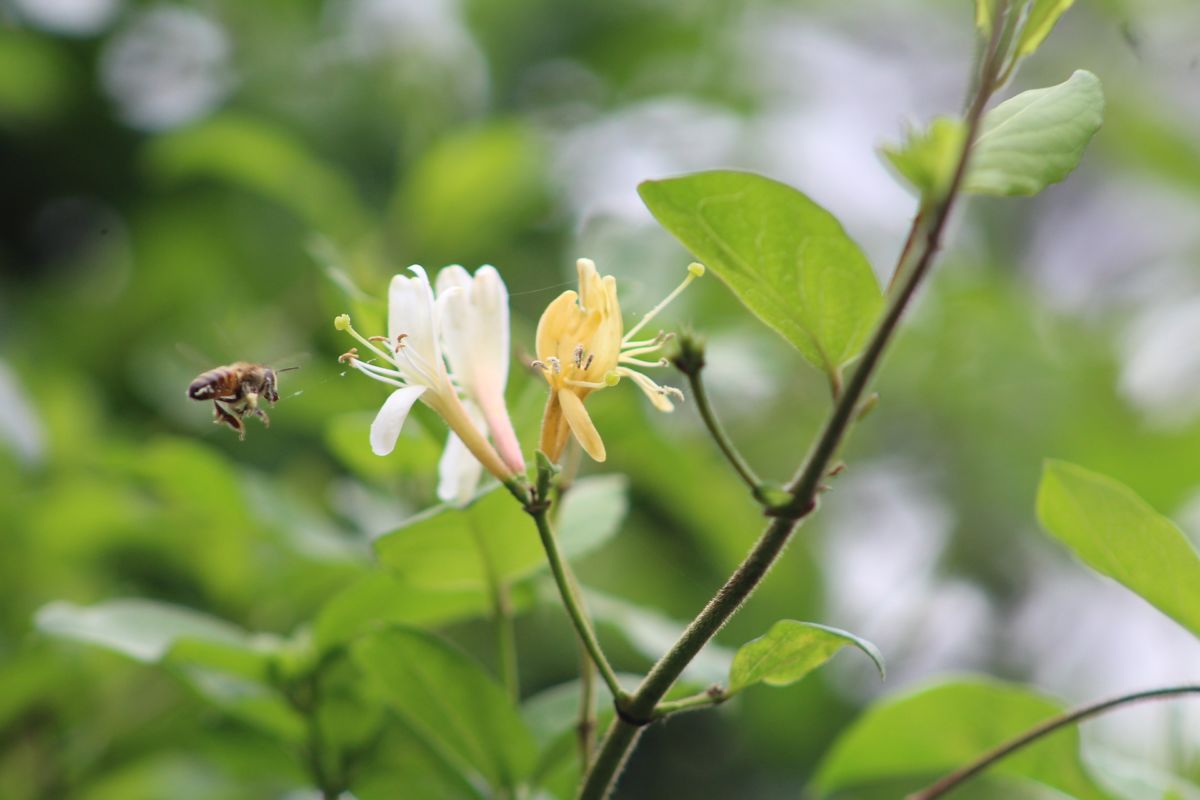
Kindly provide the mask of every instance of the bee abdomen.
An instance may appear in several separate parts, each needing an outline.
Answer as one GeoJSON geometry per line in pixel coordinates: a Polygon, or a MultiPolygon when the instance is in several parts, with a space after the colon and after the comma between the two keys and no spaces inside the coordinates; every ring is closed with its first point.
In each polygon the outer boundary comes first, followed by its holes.
{"type": "Polygon", "coordinates": [[[188,397],[197,400],[204,400],[213,398],[217,393],[218,387],[228,378],[228,369],[218,368],[207,372],[197,377],[188,387],[188,397]]]}

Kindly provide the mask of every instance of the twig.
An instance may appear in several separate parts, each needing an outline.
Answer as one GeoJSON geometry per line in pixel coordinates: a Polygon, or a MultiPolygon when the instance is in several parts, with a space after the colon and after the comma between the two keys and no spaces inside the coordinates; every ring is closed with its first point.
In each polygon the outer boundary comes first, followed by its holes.
{"type": "Polygon", "coordinates": [[[1043,737],[1060,729],[1124,705],[1150,700],[1163,699],[1186,694],[1200,694],[1200,685],[1186,685],[1138,692],[1084,706],[1052,718],[984,754],[974,761],[947,775],[921,791],[908,795],[907,800],[934,800],[947,794],[952,790],[1006,757],[1043,737]]]}

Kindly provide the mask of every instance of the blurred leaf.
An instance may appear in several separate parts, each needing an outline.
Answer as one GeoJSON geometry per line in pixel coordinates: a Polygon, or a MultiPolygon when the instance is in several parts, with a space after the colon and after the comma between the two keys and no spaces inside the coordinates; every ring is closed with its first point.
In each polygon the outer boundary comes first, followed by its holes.
{"type": "Polygon", "coordinates": [[[536,217],[545,204],[544,171],[544,150],[535,131],[520,122],[502,121],[443,137],[417,162],[398,191],[393,210],[395,221],[413,242],[404,243],[422,256],[470,261],[468,257],[486,258],[485,254],[507,240],[536,217]]]}
{"type": "Polygon", "coordinates": [[[914,187],[923,198],[934,198],[942,196],[947,189],[953,177],[953,172],[964,142],[965,130],[961,120],[948,117],[937,117],[926,130],[910,130],[905,142],[899,147],[883,146],[882,152],[895,169],[914,187]]]}
{"type": "Polygon", "coordinates": [[[1014,53],[1014,58],[1023,58],[1035,52],[1051,31],[1058,20],[1072,5],[1075,0],[1034,0],[1028,10],[1026,20],[1019,35],[1014,53]]]}
{"type": "MultiPolygon", "coordinates": [[[[671,619],[660,613],[590,589],[584,589],[584,598],[587,606],[597,621],[612,626],[625,637],[632,646],[653,662],[659,659],[675,642],[686,627],[686,623],[671,619]]],[[[683,676],[704,686],[726,680],[733,658],[733,652],[717,644],[709,644],[697,655],[683,672],[683,676]]]]}
{"type": "Polygon", "coordinates": [[[864,255],[833,216],[796,189],[756,174],[728,171],[713,171],[639,184],[639,194],[656,219],[724,282],[750,311],[799,350],[806,360],[832,375],[857,354],[878,316],[882,301],[877,281],[864,255]]]}
{"type": "Polygon", "coordinates": [[[993,22],[995,15],[995,0],[975,0],[975,23],[983,38],[989,38],[991,35],[993,22]]]}
{"type": "MultiPolygon", "coordinates": [[[[909,776],[936,776],[966,764],[994,747],[1063,711],[1060,704],[1018,685],[975,679],[941,683],[875,704],[846,729],[826,755],[813,782],[822,796],[846,789],[909,776]]],[[[1088,776],[1079,756],[1079,732],[1070,726],[992,765],[990,773],[1034,780],[1079,800],[1106,800],[1109,796],[1088,776]]]]}
{"type": "Polygon", "coordinates": [[[799,680],[827,661],[848,643],[863,651],[875,664],[883,679],[885,670],[882,656],[873,644],[848,632],[821,625],[791,620],[780,620],[764,635],[744,645],[737,652],[729,669],[728,692],[733,693],[760,681],[771,686],[786,686],[799,680]]]}
{"type": "MultiPolygon", "coordinates": [[[[524,701],[521,706],[521,714],[538,743],[539,755],[530,780],[533,785],[547,790],[557,797],[574,797],[580,772],[579,765],[578,725],[581,687],[577,679],[544,690],[524,701]]],[[[605,730],[614,715],[612,697],[603,681],[596,681],[595,723],[598,731],[605,730]]],[[[636,685],[641,676],[620,676],[623,685],[636,685]]]]}
{"type": "Polygon", "coordinates": [[[1040,523],[1053,536],[1065,544],[1088,566],[1126,586],[1196,635],[1200,637],[1200,554],[1175,524],[1159,514],[1129,488],[1110,478],[1063,461],[1046,461],[1037,498],[1037,512],[1040,523]]]}
{"type": "Polygon", "coordinates": [[[483,615],[489,611],[490,599],[482,588],[456,589],[443,589],[409,585],[388,572],[376,571],[365,575],[330,599],[321,610],[314,623],[314,638],[319,651],[324,652],[384,625],[403,624],[419,627],[429,627],[483,615]]]}
{"type": "Polygon", "coordinates": [[[73,81],[77,79],[67,54],[49,37],[40,37],[6,26],[0,32],[0,127],[43,123],[53,118],[64,109],[75,93],[73,81]]]}
{"type": "Polygon", "coordinates": [[[332,453],[349,469],[359,476],[377,481],[392,481],[397,476],[436,476],[443,443],[431,436],[419,425],[406,425],[401,429],[400,438],[394,451],[386,459],[375,455],[368,446],[368,432],[376,411],[343,413],[331,418],[325,429],[325,442],[332,453]]]}
{"type": "Polygon", "coordinates": [[[320,160],[287,130],[262,119],[227,112],[195,126],[153,139],[147,150],[147,163],[154,173],[169,180],[188,180],[203,177],[217,178],[260,193],[292,211],[307,224],[341,242],[356,240],[367,232],[371,217],[359,199],[352,184],[341,174],[320,160]]]}
{"type": "Polygon", "coordinates": [[[36,627],[49,634],[105,647],[146,663],[160,662],[175,643],[184,639],[192,639],[237,647],[249,647],[248,635],[236,626],[214,617],[190,609],[149,600],[125,599],[108,601],[84,608],[64,601],[53,602],[40,609],[36,616],[36,627]]]}
{"type": "Polygon", "coordinates": [[[537,752],[534,739],[501,687],[476,662],[434,636],[417,630],[391,629],[361,639],[353,645],[354,658],[378,686],[387,702],[464,772],[475,772],[495,789],[513,789],[531,772],[537,752]]]}
{"type": "MultiPolygon", "coordinates": [[[[486,547],[498,578],[511,582],[545,568],[545,557],[533,522],[507,491],[490,489],[464,509],[441,505],[415,518],[399,530],[379,538],[375,544],[381,561],[397,573],[404,582],[419,586],[453,589],[480,589],[487,586],[487,574],[479,548],[486,547]]],[[[605,477],[579,480],[565,498],[556,526],[560,547],[567,558],[577,558],[601,545],[616,532],[626,507],[625,482],[621,478],[605,477]]]]}
{"type": "Polygon", "coordinates": [[[1101,124],[1104,110],[1104,96],[1099,79],[1090,72],[1077,69],[1067,81],[1051,87],[1026,91],[1000,104],[986,114],[972,156],[964,187],[967,192],[992,195],[1034,195],[1050,184],[1063,180],[1078,164],[1088,143],[1101,124]]]}

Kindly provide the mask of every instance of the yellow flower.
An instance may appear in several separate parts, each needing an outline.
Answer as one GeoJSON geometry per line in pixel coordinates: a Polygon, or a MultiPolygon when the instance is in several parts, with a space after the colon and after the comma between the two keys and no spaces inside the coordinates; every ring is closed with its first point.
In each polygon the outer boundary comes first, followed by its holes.
{"type": "Polygon", "coordinates": [[[584,405],[584,401],[591,392],[617,384],[622,377],[628,377],[644,391],[657,409],[666,412],[673,411],[672,396],[682,399],[682,392],[672,387],[662,386],[630,366],[647,367],[666,366],[667,360],[647,361],[638,358],[659,350],[671,335],[660,333],[652,339],[632,342],[632,337],[694,279],[705,272],[702,265],[692,264],[684,281],[628,332],[624,333],[614,276],[601,276],[590,259],[578,259],[579,292],[566,291],[549,304],[539,322],[536,337],[537,360],[533,366],[540,368],[550,387],[550,393],[542,425],[540,448],[552,461],[558,461],[571,433],[594,460],[604,462],[606,455],[604,444],[584,405]]]}

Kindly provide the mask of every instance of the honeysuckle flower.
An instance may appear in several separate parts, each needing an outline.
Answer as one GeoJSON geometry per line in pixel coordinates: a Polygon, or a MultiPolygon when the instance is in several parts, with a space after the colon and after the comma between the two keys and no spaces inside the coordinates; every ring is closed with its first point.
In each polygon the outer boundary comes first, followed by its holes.
{"type": "Polygon", "coordinates": [[[462,266],[454,265],[441,270],[436,279],[436,292],[441,301],[441,329],[442,341],[454,381],[478,407],[501,457],[514,472],[523,473],[526,465],[504,399],[509,364],[510,344],[509,310],[507,290],[497,270],[489,264],[479,268],[473,278],[462,266]]]}
{"type": "MultiPolygon", "coordinates": [[[[472,338],[462,320],[459,302],[465,289],[453,276],[436,298],[422,267],[411,266],[412,277],[396,274],[390,283],[388,301],[388,335],[366,338],[353,329],[348,314],[335,319],[335,327],[348,332],[376,357],[365,361],[354,347],[340,358],[367,376],[396,387],[380,409],[370,428],[370,443],[374,453],[387,456],[395,447],[401,428],[418,399],[442,417],[451,430],[439,467],[438,496],[445,501],[462,502],[472,495],[482,467],[504,482],[510,482],[519,471],[501,458],[482,431],[483,405],[495,403],[493,396],[482,403],[467,391],[465,400],[450,373],[470,373],[475,381],[481,370],[474,366],[480,359],[475,350],[491,352],[490,343],[472,338]],[[452,319],[453,356],[448,370],[443,347],[445,319],[452,319]],[[454,357],[470,369],[456,371],[454,357]]],[[[493,284],[480,294],[506,304],[507,295],[497,273],[484,281],[500,283],[499,293],[493,284]]],[[[499,410],[492,406],[492,413],[507,419],[501,396],[499,410]]],[[[507,347],[500,354],[501,360],[507,362],[507,347]]],[[[493,301],[490,305],[493,319],[497,316],[493,301]]],[[[503,365],[499,374],[507,375],[507,363],[503,365]]]]}
{"type": "Polygon", "coordinates": [[[640,357],[660,351],[671,335],[661,332],[653,338],[637,341],[632,338],[693,280],[703,274],[704,266],[692,263],[683,282],[626,333],[623,329],[615,277],[600,275],[591,259],[578,259],[577,264],[579,292],[567,290],[549,304],[539,321],[536,337],[537,360],[532,364],[540,369],[551,389],[542,425],[540,448],[552,461],[558,461],[570,435],[574,436],[586,452],[596,461],[605,461],[606,452],[603,442],[583,403],[591,392],[615,385],[623,378],[629,378],[645,393],[656,409],[667,412],[673,411],[672,397],[682,399],[682,392],[672,387],[660,385],[632,367],[658,367],[667,365],[666,358],[648,362],[640,357]]]}

